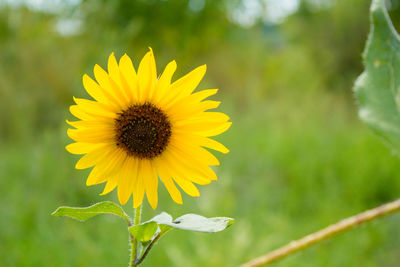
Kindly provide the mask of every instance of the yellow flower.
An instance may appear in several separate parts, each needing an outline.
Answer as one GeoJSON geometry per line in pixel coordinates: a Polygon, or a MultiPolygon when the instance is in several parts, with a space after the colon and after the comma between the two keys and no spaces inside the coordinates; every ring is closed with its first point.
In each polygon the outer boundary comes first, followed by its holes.
{"type": "Polygon", "coordinates": [[[85,74],[83,78],[83,84],[87,92],[94,100],[74,98],[76,105],[70,106],[70,112],[80,120],[67,123],[77,129],[68,129],[68,136],[76,142],[65,147],[69,152],[75,154],[85,154],[76,164],[77,169],[93,168],[86,182],[88,186],[107,182],[102,194],[107,194],[117,187],[119,202],[124,205],[132,194],[135,208],[141,205],[145,192],[152,209],[156,208],[158,200],[158,176],[161,180],[174,201],[181,204],[183,199],[175,183],[187,194],[194,197],[199,196],[199,191],[193,183],[204,185],[218,179],[210,166],[220,165],[218,159],[205,148],[216,150],[225,153],[230,152],[227,148],[209,137],[217,135],[227,130],[231,124],[227,115],[217,112],[205,112],[219,106],[219,101],[203,100],[216,93],[218,89],[210,89],[193,93],[207,70],[204,64],[171,84],[171,79],[177,67],[175,60],[169,63],[158,79],[153,51],[150,49],[139,64],[137,74],[131,60],[126,54],[122,56],[118,64],[113,52],[108,59],[108,73],[96,64],[94,70],[95,81],[85,74]]]}

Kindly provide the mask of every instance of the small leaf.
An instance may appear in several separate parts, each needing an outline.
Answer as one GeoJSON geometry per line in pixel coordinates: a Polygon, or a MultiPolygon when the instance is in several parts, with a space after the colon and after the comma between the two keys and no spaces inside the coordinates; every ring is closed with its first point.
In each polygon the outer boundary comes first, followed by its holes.
{"type": "Polygon", "coordinates": [[[91,218],[101,214],[111,214],[119,216],[126,220],[127,222],[131,222],[129,217],[120,206],[112,202],[106,201],[104,202],[100,202],[88,207],[67,207],[63,206],[58,208],[50,215],[61,217],[66,216],[81,221],[85,221],[91,218]]]}
{"type": "Polygon", "coordinates": [[[153,221],[149,221],[144,223],[137,225],[129,227],[129,231],[138,241],[143,242],[147,242],[151,240],[156,233],[158,229],[158,224],[153,221]]]}
{"type": "Polygon", "coordinates": [[[168,225],[174,228],[185,230],[195,231],[202,232],[218,232],[223,230],[230,226],[234,221],[234,219],[226,217],[221,217],[207,218],[199,215],[193,214],[187,214],[178,218],[168,225]]]}
{"type": "Polygon", "coordinates": [[[369,36],[363,56],[365,70],[356,81],[354,90],[359,103],[359,116],[365,122],[390,145],[400,153],[400,52],[400,38],[393,26],[388,13],[386,9],[384,0],[373,0],[370,11],[371,23],[371,28],[369,36]]]}
{"type": "MultiPolygon", "coordinates": [[[[147,242],[153,239],[157,235],[161,232],[162,233],[164,233],[172,229],[170,226],[164,224],[172,223],[172,216],[165,212],[160,213],[162,214],[157,215],[148,221],[141,223],[141,224],[129,227],[129,230],[132,235],[138,240],[143,243],[147,242]]],[[[143,244],[144,246],[147,244],[143,244]]]]}

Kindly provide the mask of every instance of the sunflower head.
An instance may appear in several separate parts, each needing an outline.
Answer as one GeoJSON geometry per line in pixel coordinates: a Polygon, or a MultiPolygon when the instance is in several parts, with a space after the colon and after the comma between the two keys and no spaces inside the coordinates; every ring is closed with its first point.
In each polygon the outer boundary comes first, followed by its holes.
{"type": "Polygon", "coordinates": [[[70,107],[70,112],[79,119],[75,121],[66,121],[75,129],[68,129],[68,136],[76,142],[65,147],[71,153],[84,155],[76,164],[77,169],[92,168],[87,181],[87,185],[106,183],[103,194],[107,194],[117,187],[119,203],[125,204],[133,194],[134,208],[141,205],[145,193],[152,208],[156,208],[158,200],[157,187],[160,178],[174,201],[181,204],[182,197],[177,185],[190,196],[199,196],[199,191],[194,184],[205,185],[218,178],[210,166],[220,165],[218,159],[206,149],[211,149],[225,153],[229,151],[224,145],[210,138],[227,130],[230,126],[229,117],[222,113],[208,111],[219,106],[220,102],[204,99],[216,93],[218,89],[209,89],[193,93],[206,72],[206,65],[200,66],[183,77],[173,82],[171,80],[176,68],[176,61],[170,62],[158,79],[153,52],[151,49],[140,62],[137,73],[131,60],[126,54],[117,62],[113,53],[109,56],[107,72],[96,64],[94,68],[95,81],[87,75],[83,75],[83,85],[93,100],[74,98],[75,104],[70,107]]]}

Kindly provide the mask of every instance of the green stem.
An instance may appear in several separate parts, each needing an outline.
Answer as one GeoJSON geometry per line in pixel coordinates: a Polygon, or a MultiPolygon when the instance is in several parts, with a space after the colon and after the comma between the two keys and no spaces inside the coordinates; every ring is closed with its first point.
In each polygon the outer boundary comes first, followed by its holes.
{"type": "Polygon", "coordinates": [[[142,209],[142,205],[139,206],[139,207],[135,209],[134,220],[134,225],[136,225],[140,224],[142,209]]]}
{"type": "Polygon", "coordinates": [[[134,264],[136,257],[136,242],[134,238],[130,233],[129,235],[129,239],[131,248],[130,255],[129,267],[131,267],[135,266],[134,264]]]}
{"type": "MultiPolygon", "coordinates": [[[[138,244],[139,241],[135,240],[135,238],[130,234],[129,233],[130,238],[131,252],[129,264],[129,267],[134,267],[139,265],[140,263],[137,262],[138,244]]],[[[134,210],[134,217],[133,224],[134,226],[140,224],[142,209],[142,205],[139,206],[139,207],[134,210]]]]}

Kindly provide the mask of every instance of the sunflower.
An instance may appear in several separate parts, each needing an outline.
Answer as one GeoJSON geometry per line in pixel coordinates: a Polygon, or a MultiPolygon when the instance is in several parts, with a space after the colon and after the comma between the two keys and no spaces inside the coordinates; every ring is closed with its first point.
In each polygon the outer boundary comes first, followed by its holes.
{"type": "Polygon", "coordinates": [[[84,155],[76,164],[77,169],[92,168],[86,182],[87,186],[106,183],[102,196],[117,188],[119,202],[124,206],[132,194],[134,208],[141,206],[145,193],[151,208],[156,209],[158,201],[158,182],[160,178],[174,201],[181,204],[182,197],[177,185],[190,196],[196,197],[200,195],[195,184],[202,185],[208,184],[213,180],[218,180],[210,166],[220,165],[218,159],[206,149],[211,149],[224,153],[230,152],[225,146],[209,137],[215,136],[227,130],[230,126],[229,117],[223,113],[207,111],[218,107],[221,102],[204,99],[217,93],[217,89],[209,89],[193,93],[206,72],[206,65],[200,66],[174,82],[170,82],[177,67],[176,62],[172,61],[168,64],[162,74],[157,78],[156,65],[152,49],[141,60],[137,73],[131,60],[126,54],[121,57],[118,64],[113,52],[108,59],[108,73],[96,64],[94,68],[95,81],[87,75],[83,75],[83,84],[87,92],[94,100],[74,98],[76,105],[70,106],[70,112],[80,120],[66,122],[76,129],[67,129],[68,136],[76,142],[66,146],[67,152],[84,155]]]}

